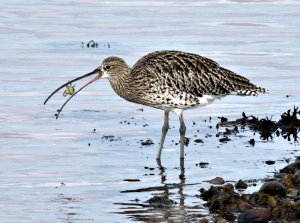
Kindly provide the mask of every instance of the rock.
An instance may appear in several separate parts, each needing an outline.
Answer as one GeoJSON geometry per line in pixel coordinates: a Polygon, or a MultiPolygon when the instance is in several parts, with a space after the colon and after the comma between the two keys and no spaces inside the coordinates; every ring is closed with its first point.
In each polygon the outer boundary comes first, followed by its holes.
{"type": "Polygon", "coordinates": [[[137,182],[141,180],[139,179],[125,179],[122,181],[133,182],[137,182]]]}
{"type": "Polygon", "coordinates": [[[195,139],[194,142],[197,143],[203,143],[205,142],[201,139],[195,139]]]}
{"type": "Polygon", "coordinates": [[[300,201],[300,196],[295,196],[294,198],[294,202],[300,201]]]}
{"type": "Polygon", "coordinates": [[[298,170],[294,173],[293,178],[294,182],[296,186],[300,185],[300,170],[298,170]]]}
{"type": "Polygon", "coordinates": [[[287,187],[290,188],[290,187],[294,187],[294,176],[291,174],[285,174],[282,178],[282,184],[287,187]]]}
{"type": "Polygon", "coordinates": [[[220,138],[219,141],[223,143],[225,143],[231,140],[231,139],[226,136],[227,137],[220,138]]]}
{"type": "Polygon", "coordinates": [[[195,166],[199,166],[201,168],[208,168],[206,167],[210,164],[207,162],[200,162],[195,164],[197,165],[195,166]]]}
{"type": "Polygon", "coordinates": [[[152,140],[148,139],[146,141],[142,141],[141,144],[143,146],[148,146],[154,144],[152,140]]]}
{"type": "Polygon", "coordinates": [[[287,190],[287,194],[290,196],[294,197],[294,200],[297,195],[298,197],[298,190],[293,188],[288,188],[287,190]]]}
{"type": "Polygon", "coordinates": [[[242,180],[240,180],[235,184],[235,188],[238,189],[246,189],[248,186],[246,182],[242,180]]]}
{"type": "Polygon", "coordinates": [[[270,206],[273,207],[277,205],[277,200],[281,201],[279,200],[281,199],[276,199],[277,197],[264,193],[256,193],[256,192],[252,194],[249,200],[250,203],[255,206],[268,207],[270,206]]]}
{"type": "Polygon", "coordinates": [[[113,141],[113,140],[115,136],[111,135],[104,135],[101,139],[112,141],[113,141]]]}
{"type": "Polygon", "coordinates": [[[220,189],[214,186],[212,186],[207,190],[206,190],[203,188],[200,189],[200,193],[201,193],[200,197],[205,201],[207,201],[212,198],[217,196],[221,193],[220,189]]]}
{"type": "Polygon", "coordinates": [[[272,196],[275,196],[286,197],[286,190],[282,184],[276,181],[266,181],[262,186],[259,191],[259,193],[268,194],[272,196]]]}
{"type": "Polygon", "coordinates": [[[299,169],[300,169],[300,156],[296,157],[296,159],[294,163],[296,168],[299,169]]]}
{"type": "Polygon", "coordinates": [[[297,170],[300,170],[300,157],[297,157],[294,163],[292,163],[288,165],[282,169],[281,168],[280,173],[290,173],[294,174],[297,170]]]}
{"type": "Polygon", "coordinates": [[[238,217],[238,223],[267,223],[271,218],[271,212],[266,208],[253,208],[255,209],[250,209],[245,211],[245,212],[240,214],[238,217]]]}
{"type": "Polygon", "coordinates": [[[271,160],[268,160],[264,162],[268,165],[272,165],[275,164],[275,161],[271,160]]]}
{"type": "Polygon", "coordinates": [[[212,186],[207,190],[203,189],[203,188],[200,190],[201,194],[200,196],[203,200],[207,201],[206,205],[209,209],[210,211],[214,213],[218,213],[222,218],[224,218],[229,221],[233,221],[236,217],[233,213],[238,211],[242,211],[246,210],[250,208],[253,208],[251,204],[249,204],[247,198],[241,196],[241,195],[234,191],[234,188],[232,184],[226,183],[228,184],[226,184],[222,186],[212,186]]]}
{"type": "Polygon", "coordinates": [[[290,201],[286,201],[284,204],[280,205],[277,206],[272,209],[272,218],[274,221],[275,222],[299,222],[300,216],[300,209],[299,204],[296,203],[298,202],[290,201]]]}
{"type": "Polygon", "coordinates": [[[292,173],[293,174],[295,172],[296,168],[295,163],[292,163],[286,166],[282,169],[281,168],[280,173],[292,173]]]}
{"type": "Polygon", "coordinates": [[[209,220],[205,218],[203,218],[199,220],[199,223],[209,223],[209,220]]]}
{"type": "Polygon", "coordinates": [[[227,222],[224,218],[220,217],[217,217],[214,221],[214,223],[227,223],[227,222]]]}
{"type": "Polygon", "coordinates": [[[236,219],[237,218],[235,214],[232,212],[228,210],[223,210],[225,211],[221,211],[220,214],[221,217],[227,221],[224,222],[234,222],[236,219]]]}
{"type": "Polygon", "coordinates": [[[234,188],[232,184],[228,183],[223,186],[223,191],[226,192],[230,193],[234,193],[234,188]]]}
{"type": "Polygon", "coordinates": [[[225,123],[229,121],[228,120],[227,118],[222,116],[223,117],[217,117],[220,119],[221,123],[225,123]]]}
{"type": "Polygon", "coordinates": [[[249,200],[243,200],[245,199],[241,198],[238,204],[238,211],[245,211],[249,209],[251,209],[254,207],[247,201],[249,200]]]}
{"type": "Polygon", "coordinates": [[[210,180],[204,182],[208,182],[212,184],[220,185],[225,183],[225,180],[223,178],[219,177],[216,177],[210,180]]]}
{"type": "Polygon", "coordinates": [[[250,145],[254,146],[255,144],[255,139],[251,139],[248,141],[250,145]]]}
{"type": "Polygon", "coordinates": [[[169,206],[173,206],[177,203],[176,202],[168,198],[168,196],[155,196],[146,201],[146,203],[148,203],[153,206],[165,206],[163,207],[169,206]]]}

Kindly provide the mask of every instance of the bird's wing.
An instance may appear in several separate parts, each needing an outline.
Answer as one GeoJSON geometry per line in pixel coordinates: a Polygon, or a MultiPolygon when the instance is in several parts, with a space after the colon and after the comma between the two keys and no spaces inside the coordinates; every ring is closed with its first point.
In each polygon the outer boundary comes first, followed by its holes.
{"type": "Polygon", "coordinates": [[[173,91],[185,92],[199,97],[205,95],[224,95],[229,94],[254,95],[258,92],[262,92],[265,90],[256,86],[247,79],[233,72],[221,67],[214,61],[196,54],[182,52],[180,51],[158,51],[149,54],[139,60],[132,69],[132,75],[143,75],[148,81],[148,85],[158,85],[166,87],[173,91]]]}

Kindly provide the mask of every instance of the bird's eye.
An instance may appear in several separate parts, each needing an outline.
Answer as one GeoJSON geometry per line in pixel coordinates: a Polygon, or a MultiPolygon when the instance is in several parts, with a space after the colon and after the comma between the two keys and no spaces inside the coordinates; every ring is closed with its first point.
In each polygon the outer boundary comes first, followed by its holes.
{"type": "Polygon", "coordinates": [[[112,67],[109,65],[108,65],[104,66],[105,71],[106,70],[108,70],[112,67]]]}

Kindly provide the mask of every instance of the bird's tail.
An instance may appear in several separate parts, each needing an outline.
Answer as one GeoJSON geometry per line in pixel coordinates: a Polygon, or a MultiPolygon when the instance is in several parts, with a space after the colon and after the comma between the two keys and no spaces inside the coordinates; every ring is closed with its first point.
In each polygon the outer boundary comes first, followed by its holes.
{"type": "Polygon", "coordinates": [[[256,96],[260,93],[268,93],[268,90],[264,88],[260,87],[254,85],[254,88],[244,89],[240,89],[236,91],[237,96],[238,95],[251,96],[256,96]]]}
{"type": "Polygon", "coordinates": [[[228,89],[231,95],[232,94],[233,94],[245,96],[255,96],[259,94],[260,93],[267,93],[268,91],[267,89],[257,86],[249,81],[250,80],[233,72],[228,70],[224,69],[225,73],[224,78],[225,76],[225,81],[227,84],[228,89]]]}

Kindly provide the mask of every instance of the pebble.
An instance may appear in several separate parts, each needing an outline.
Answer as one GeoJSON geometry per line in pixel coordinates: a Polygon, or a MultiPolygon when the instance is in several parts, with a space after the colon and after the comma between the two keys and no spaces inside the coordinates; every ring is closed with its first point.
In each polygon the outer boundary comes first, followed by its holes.
{"type": "Polygon", "coordinates": [[[231,140],[231,139],[226,136],[227,137],[220,138],[219,141],[222,142],[226,143],[227,142],[231,140]]]}
{"type": "Polygon", "coordinates": [[[255,139],[251,139],[248,141],[250,145],[254,146],[255,144],[255,139]]]}
{"type": "Polygon", "coordinates": [[[229,120],[227,118],[222,116],[223,117],[217,117],[220,119],[221,123],[225,123],[229,120]]]}
{"type": "Polygon", "coordinates": [[[210,180],[204,182],[208,182],[212,184],[220,185],[225,183],[225,180],[223,178],[219,177],[216,177],[210,180]]]}
{"type": "Polygon", "coordinates": [[[125,179],[122,181],[133,182],[137,182],[141,180],[139,179],[125,179]]]}
{"type": "Polygon", "coordinates": [[[148,139],[146,141],[142,141],[141,144],[143,146],[148,146],[154,144],[152,140],[148,139]]]}
{"type": "MultiPolygon", "coordinates": [[[[224,185],[223,188],[224,192],[234,193],[232,192],[234,192],[234,188],[232,184],[230,183],[228,183],[224,185]]],[[[223,179],[222,177],[221,179],[223,179]]]]}
{"type": "Polygon", "coordinates": [[[195,139],[194,142],[197,143],[203,143],[205,142],[201,139],[195,139]]]}
{"type": "Polygon", "coordinates": [[[115,136],[111,135],[104,135],[101,139],[112,141],[113,141],[115,136]]]}
{"type": "Polygon", "coordinates": [[[246,182],[240,179],[235,185],[235,188],[238,189],[246,189],[248,186],[246,182]]]}
{"type": "Polygon", "coordinates": [[[264,162],[268,165],[272,165],[275,164],[275,161],[271,160],[268,160],[264,162]]]}
{"type": "Polygon", "coordinates": [[[153,206],[164,206],[164,207],[168,206],[172,206],[176,205],[176,202],[168,198],[168,196],[164,195],[166,196],[155,196],[146,201],[146,203],[148,203],[153,206]]]}
{"type": "Polygon", "coordinates": [[[208,168],[206,167],[210,164],[207,162],[200,162],[195,164],[197,165],[195,166],[199,166],[201,168],[208,168]]]}

